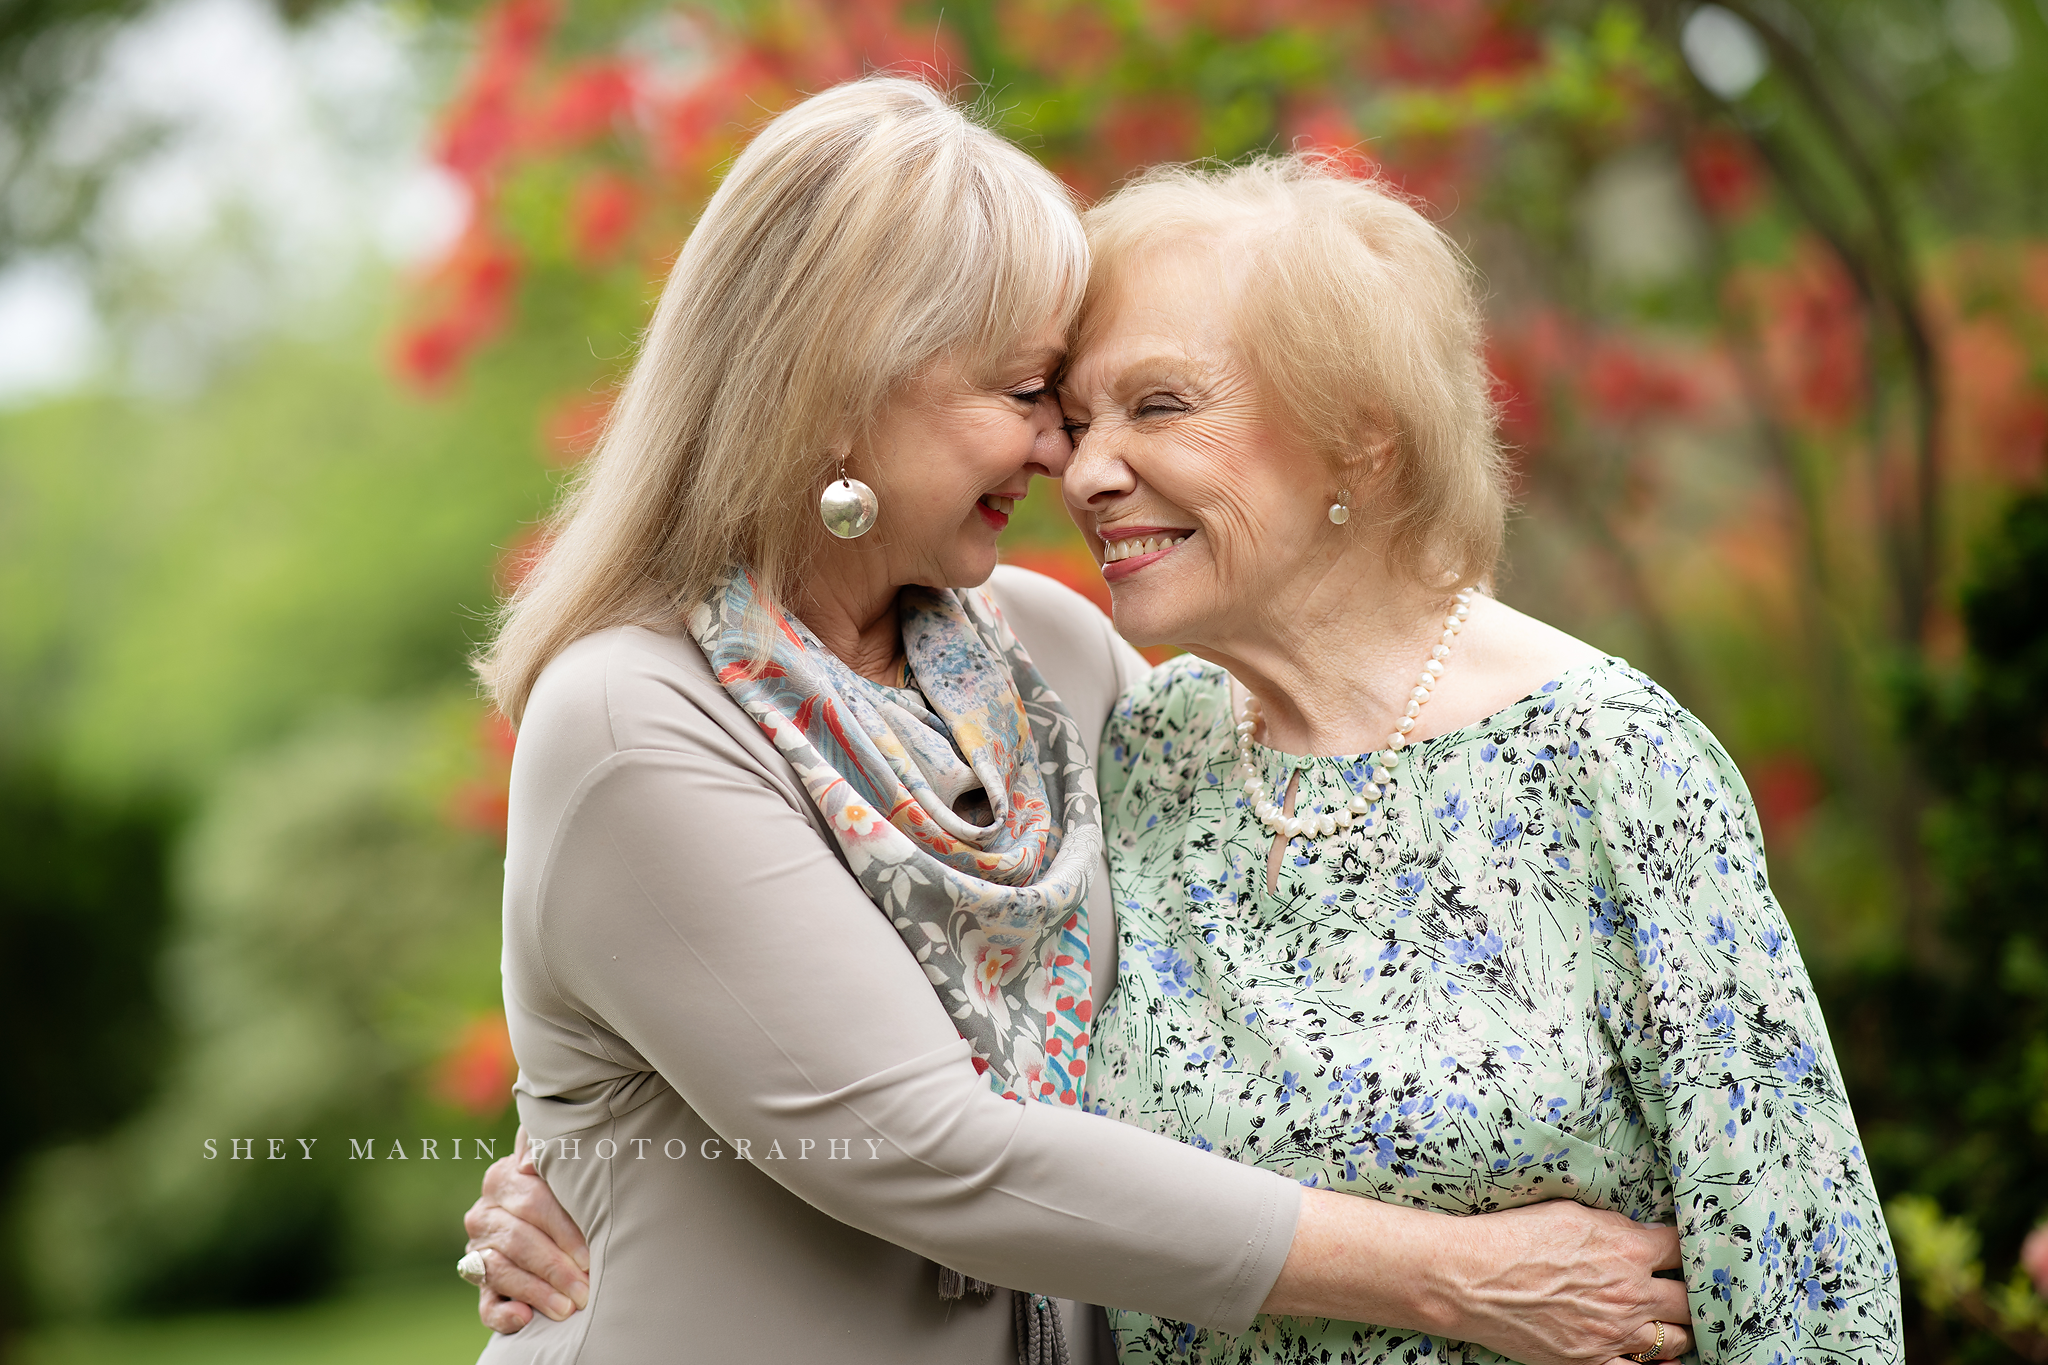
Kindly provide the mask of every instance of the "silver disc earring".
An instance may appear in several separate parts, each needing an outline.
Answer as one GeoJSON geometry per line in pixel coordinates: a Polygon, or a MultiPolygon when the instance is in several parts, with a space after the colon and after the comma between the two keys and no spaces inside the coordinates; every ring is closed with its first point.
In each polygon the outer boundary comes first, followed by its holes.
{"type": "Polygon", "coordinates": [[[843,460],[838,478],[827,486],[820,498],[819,513],[825,528],[840,539],[855,539],[867,533],[874,525],[878,516],[878,500],[873,490],[865,483],[846,476],[843,460]]]}
{"type": "Polygon", "coordinates": [[[1340,489],[1336,496],[1336,501],[1329,507],[1327,515],[1330,522],[1336,525],[1343,525],[1348,521],[1350,513],[1348,502],[1349,497],[1348,490],[1340,489]]]}

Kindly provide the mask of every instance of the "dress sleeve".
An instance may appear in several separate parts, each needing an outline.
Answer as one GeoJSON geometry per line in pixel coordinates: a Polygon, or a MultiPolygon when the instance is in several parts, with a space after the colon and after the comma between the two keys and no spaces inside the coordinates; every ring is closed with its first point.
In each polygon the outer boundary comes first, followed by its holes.
{"type": "Polygon", "coordinates": [[[713,725],[707,733],[660,748],[622,749],[586,772],[556,827],[540,890],[537,940],[546,975],[563,998],[631,1048],[666,1080],[721,1135],[751,1135],[757,1167],[829,1216],[991,1283],[1158,1313],[1234,1332],[1245,1329],[1277,1278],[1291,1240],[1300,1195],[1293,1182],[1097,1116],[1003,1100],[989,1090],[916,960],[817,832],[713,725]],[[778,1135],[782,1160],[763,1150],[778,1135]]]}
{"type": "Polygon", "coordinates": [[[1809,976],[1766,876],[1761,837],[1749,795],[1731,759],[1701,724],[1661,690],[1646,684],[1640,691],[1604,704],[1583,734],[1591,741],[1586,800],[1573,814],[1593,824],[1594,887],[1587,914],[1601,953],[1599,1008],[1643,1121],[1651,1125],[1673,1194],[1699,1356],[1704,1362],[1895,1361],[1902,1357],[1897,1268],[1865,1155],[1809,976]]]}

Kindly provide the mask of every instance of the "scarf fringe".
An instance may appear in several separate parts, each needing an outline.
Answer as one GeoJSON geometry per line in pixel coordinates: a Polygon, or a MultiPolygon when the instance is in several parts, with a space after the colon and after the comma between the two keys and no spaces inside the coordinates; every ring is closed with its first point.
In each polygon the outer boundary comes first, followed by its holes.
{"type": "MultiPolygon", "coordinates": [[[[1070,1365],[1070,1354],[1056,1302],[1045,1295],[1012,1290],[1017,1365],[1070,1365]]],[[[969,1291],[983,1297],[991,1295],[994,1287],[985,1281],[965,1276],[957,1270],[941,1265],[938,1269],[938,1295],[946,1301],[961,1300],[969,1291]]]]}
{"type": "Polygon", "coordinates": [[[938,1295],[944,1300],[959,1300],[970,1290],[981,1297],[987,1297],[993,1293],[993,1286],[985,1281],[964,1276],[961,1272],[942,1265],[938,1267],[938,1295]]]}

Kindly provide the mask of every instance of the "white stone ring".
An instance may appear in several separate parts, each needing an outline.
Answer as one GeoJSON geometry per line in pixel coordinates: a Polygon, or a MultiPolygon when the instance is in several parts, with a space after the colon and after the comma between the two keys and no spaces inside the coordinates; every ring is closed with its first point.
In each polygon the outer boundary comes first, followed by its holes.
{"type": "Polygon", "coordinates": [[[1648,1351],[1637,1354],[1631,1358],[1645,1365],[1660,1361],[1666,1340],[1666,1327],[1661,1321],[1656,1323],[1657,1333],[1655,1345],[1648,1351]]]}
{"type": "Polygon", "coordinates": [[[473,1250],[465,1253],[456,1264],[456,1273],[464,1280],[480,1288],[485,1285],[487,1269],[482,1250],[473,1250]]]}

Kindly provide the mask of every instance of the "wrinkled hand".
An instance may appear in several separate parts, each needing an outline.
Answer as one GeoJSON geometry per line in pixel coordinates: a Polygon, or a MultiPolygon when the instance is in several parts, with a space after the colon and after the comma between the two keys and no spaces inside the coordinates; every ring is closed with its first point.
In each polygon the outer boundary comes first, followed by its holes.
{"type": "Polygon", "coordinates": [[[540,1177],[530,1157],[526,1133],[520,1127],[512,1154],[487,1168],[479,1198],[464,1217],[469,1250],[482,1252],[486,1274],[480,1293],[479,1316],[485,1325],[499,1333],[517,1332],[531,1321],[534,1309],[559,1322],[589,1303],[589,1249],[580,1231],[540,1177]]]}
{"type": "Polygon", "coordinates": [[[1672,1360],[1694,1348],[1683,1281],[1653,1277],[1652,1271],[1680,1268],[1679,1237],[1674,1228],[1636,1223],[1626,1217],[1560,1199],[1516,1209],[1455,1220],[1450,1256],[1454,1283],[1459,1287],[1450,1334],[1488,1347],[1524,1365],[1608,1365],[1656,1346],[1658,1322],[1666,1325],[1659,1359],[1672,1360]]]}

